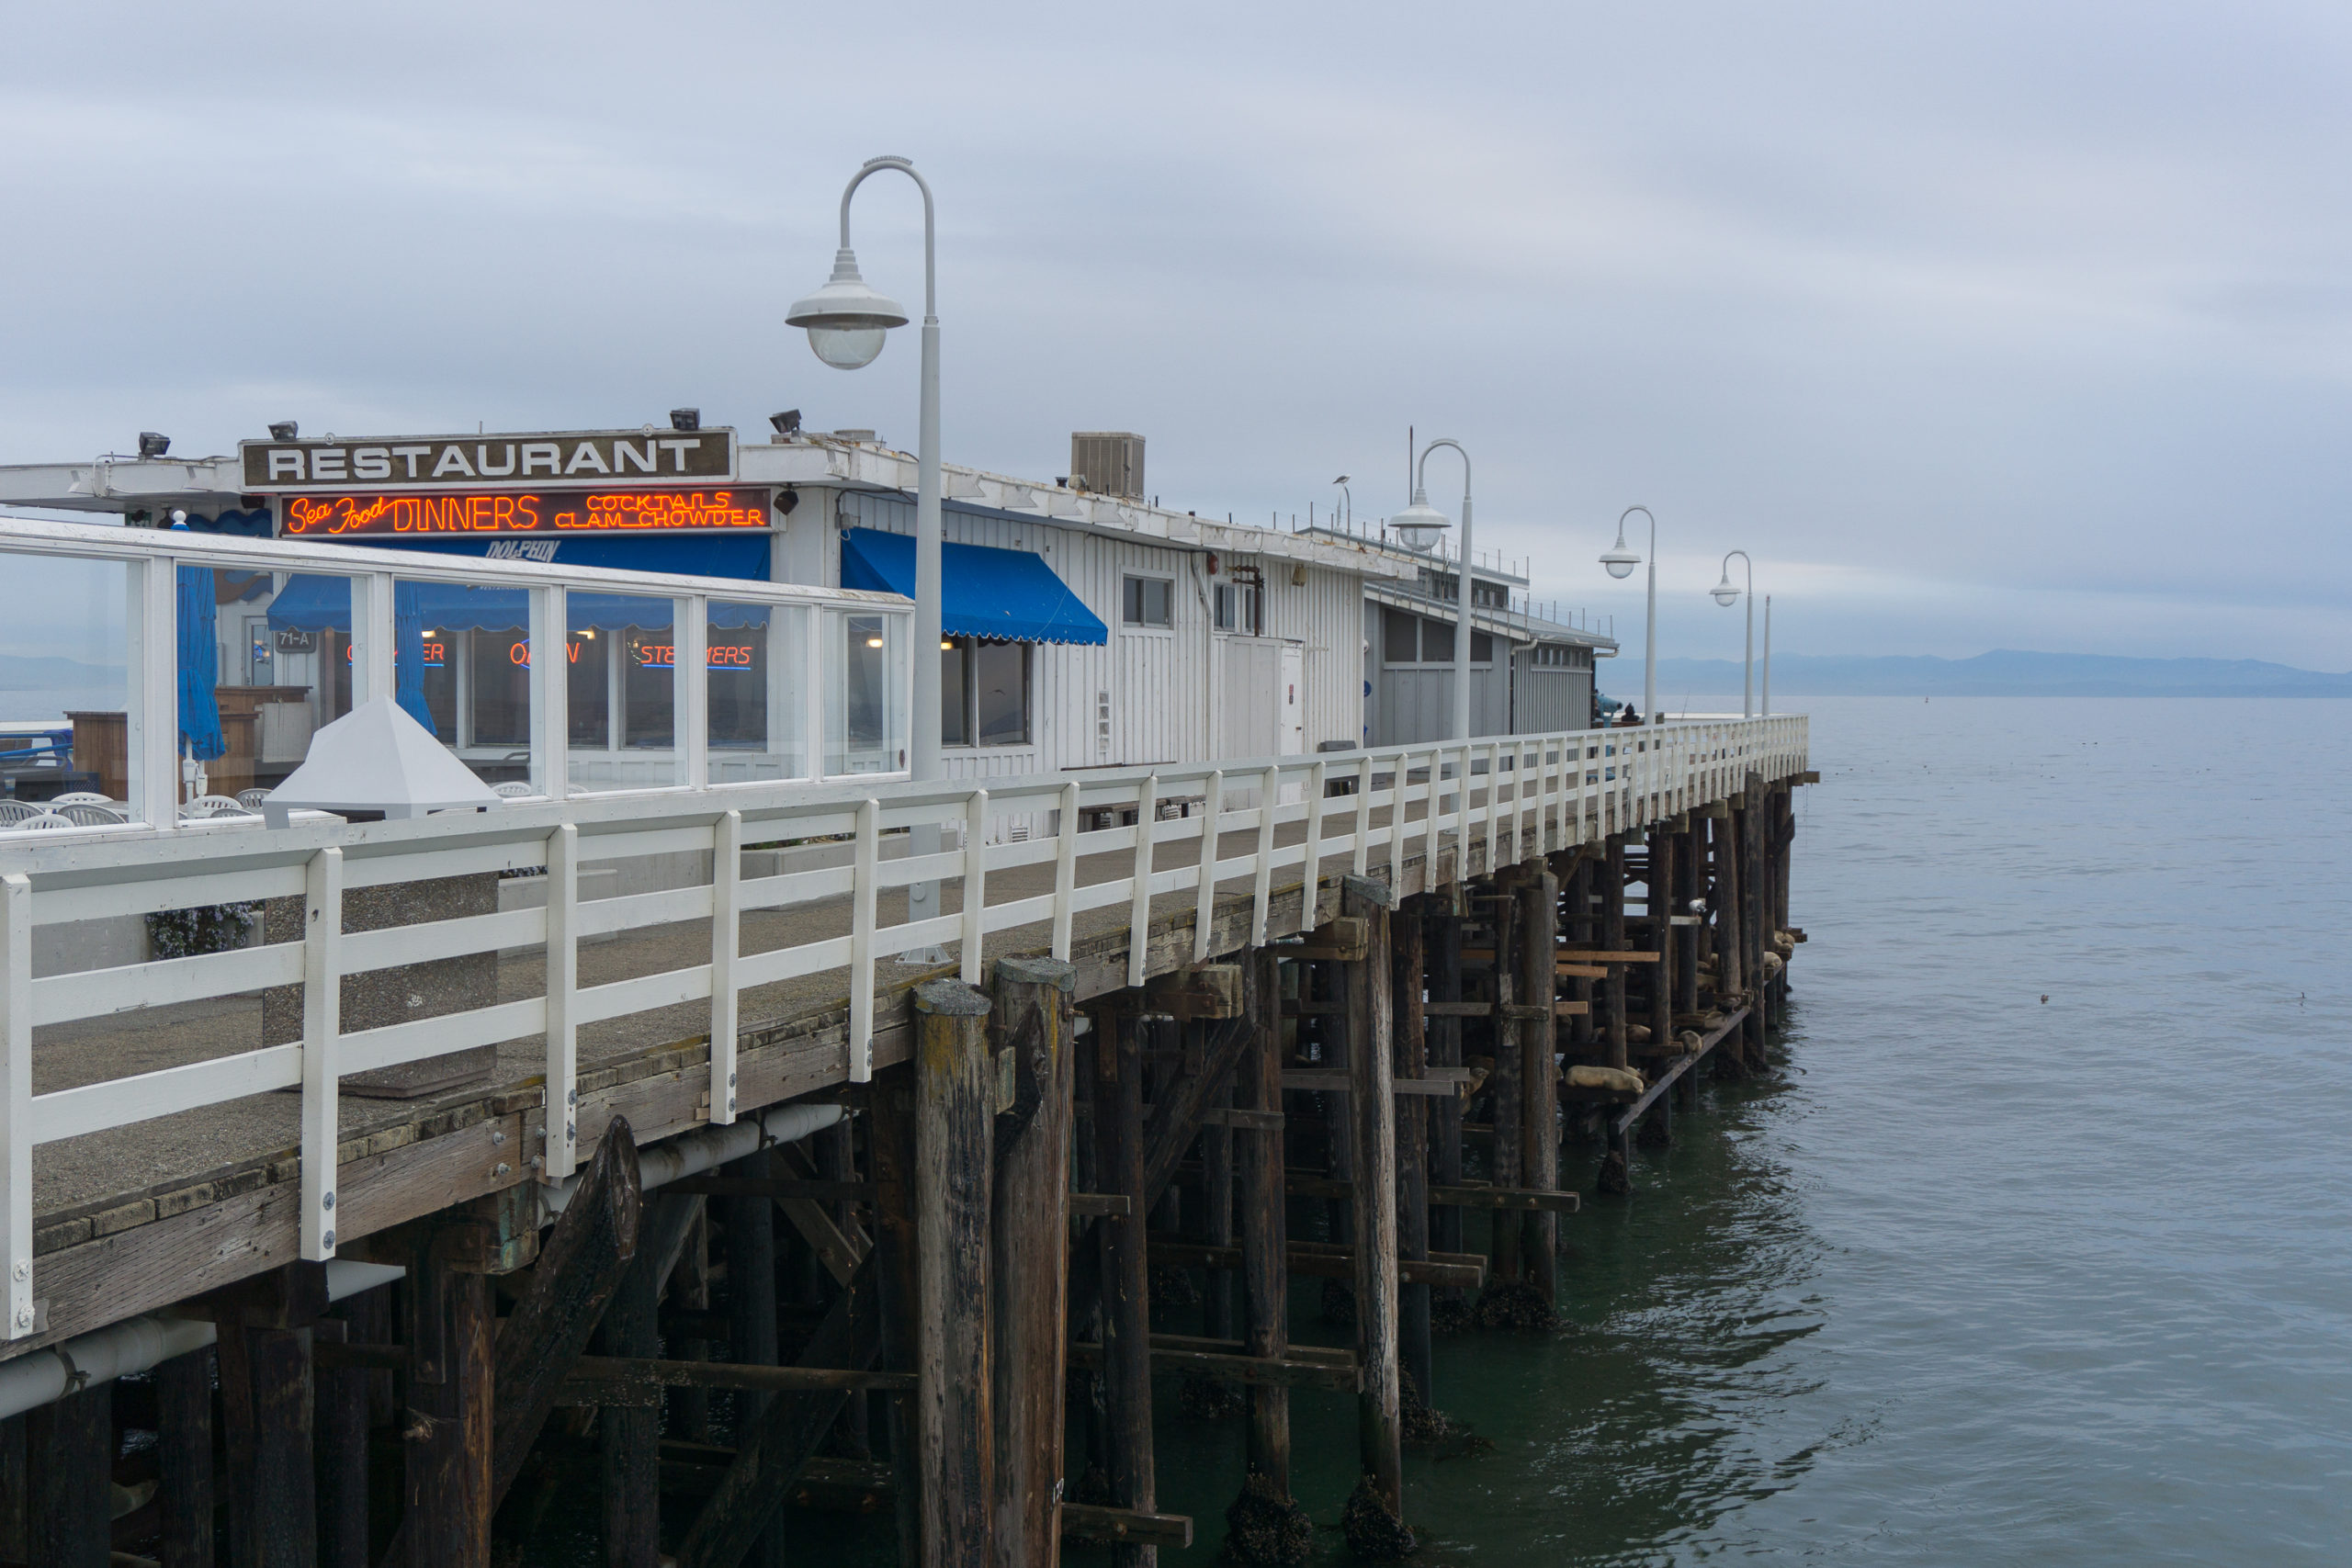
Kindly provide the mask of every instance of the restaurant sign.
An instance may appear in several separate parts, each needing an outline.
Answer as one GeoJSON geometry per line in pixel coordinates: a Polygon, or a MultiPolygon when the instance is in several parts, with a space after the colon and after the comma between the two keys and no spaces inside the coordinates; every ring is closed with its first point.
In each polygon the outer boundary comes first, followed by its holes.
{"type": "Polygon", "coordinates": [[[243,491],[262,493],[478,488],[501,484],[582,489],[634,483],[725,482],[736,478],[736,445],[732,429],[667,433],[650,429],[632,432],[582,432],[463,436],[435,436],[240,443],[243,491]]]}
{"type": "Polygon", "coordinates": [[[500,491],[462,493],[288,494],[280,500],[281,537],[316,539],[680,532],[731,532],[768,528],[771,491],[764,487],[726,487],[696,490],[645,489],[541,491],[500,491]]]}

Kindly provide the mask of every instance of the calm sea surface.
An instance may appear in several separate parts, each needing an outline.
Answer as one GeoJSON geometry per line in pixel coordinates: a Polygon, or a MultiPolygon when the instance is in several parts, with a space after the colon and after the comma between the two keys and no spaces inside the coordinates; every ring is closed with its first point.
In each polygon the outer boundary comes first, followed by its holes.
{"type": "MultiPolygon", "coordinates": [[[[1806,1558],[1918,1563],[2343,1563],[2352,1561],[2352,705],[2342,702],[1806,699],[1822,784],[1801,792],[1791,919],[1805,929],[1781,1073],[1765,1084],[1711,1087],[1668,1151],[1643,1151],[1630,1200],[1590,1193],[1591,1149],[1567,1151],[1588,1207],[1563,1225],[1565,1334],[1544,1341],[1486,1335],[1440,1342],[1437,1403],[1494,1441],[1491,1452],[1408,1461],[1408,1508],[1434,1561],[1540,1565],[1806,1558]]],[[[1196,1517],[1199,1545],[1163,1562],[1207,1563],[1241,1467],[1236,1423],[1161,1422],[1161,1506],[1196,1517]]],[[[1352,1481],[1352,1414],[1339,1395],[1296,1397],[1297,1491],[1327,1526],[1352,1481]]]]}

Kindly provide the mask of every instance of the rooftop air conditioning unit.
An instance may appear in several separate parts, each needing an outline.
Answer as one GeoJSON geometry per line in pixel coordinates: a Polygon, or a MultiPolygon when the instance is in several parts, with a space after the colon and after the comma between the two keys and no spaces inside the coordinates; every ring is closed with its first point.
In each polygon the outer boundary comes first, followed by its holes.
{"type": "Polygon", "coordinates": [[[1134,500],[1143,499],[1145,437],[1132,433],[1106,432],[1081,432],[1071,435],[1070,483],[1098,493],[1134,500]]]}

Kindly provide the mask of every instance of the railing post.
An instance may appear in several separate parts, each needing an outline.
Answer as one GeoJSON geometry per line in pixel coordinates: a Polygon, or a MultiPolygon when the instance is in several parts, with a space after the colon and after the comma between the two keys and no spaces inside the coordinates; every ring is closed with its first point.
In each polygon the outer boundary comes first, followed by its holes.
{"type": "Polygon", "coordinates": [[[1051,955],[1058,962],[1069,963],[1074,912],[1075,870],[1080,823],[1080,785],[1074,779],[1064,784],[1059,799],[1060,833],[1057,847],[1051,942],[1051,955]]]}
{"type": "Polygon", "coordinates": [[[1442,885],[1439,868],[1442,845],[1441,838],[1440,785],[1443,763],[1443,750],[1432,749],[1429,758],[1429,785],[1424,824],[1424,875],[1422,890],[1425,894],[1434,894],[1442,885]]]}
{"type": "Polygon", "coordinates": [[[1145,978],[1154,853],[1154,835],[1158,779],[1156,773],[1140,782],[1132,873],[1127,987],[1141,987],[1145,978]]]}
{"type": "Polygon", "coordinates": [[[1499,767],[1503,748],[1499,742],[1490,742],[1487,748],[1488,780],[1484,813],[1487,834],[1485,874],[1491,877],[1498,869],[1501,776],[1499,767]]]}
{"type": "Polygon", "coordinates": [[[961,918],[961,977],[965,984],[978,987],[982,977],[986,873],[985,837],[989,794],[983,788],[976,788],[965,802],[964,858],[961,918]]]}
{"type": "Polygon", "coordinates": [[[11,874],[0,877],[0,959],[5,964],[0,987],[0,1161],[5,1161],[5,1201],[0,1203],[0,1258],[5,1258],[7,1275],[6,1339],[22,1338],[34,1332],[37,1316],[32,1278],[33,1252],[30,1108],[31,1089],[31,977],[32,889],[28,874],[11,874]]]}
{"type": "Polygon", "coordinates": [[[693,788],[707,787],[707,600],[702,595],[681,596],[673,601],[673,751],[678,784],[693,788]]]}
{"type": "Polygon", "coordinates": [[[712,889],[712,929],[709,1083],[710,1122],[728,1125],[735,1121],[738,1098],[738,1061],[740,999],[735,980],[741,930],[740,889],[743,826],[740,810],[722,813],[714,825],[712,889]]]}
{"type": "Polygon", "coordinates": [[[561,801],[569,789],[568,770],[569,727],[568,716],[569,645],[565,588],[555,586],[529,589],[529,624],[527,638],[531,782],[536,792],[561,801]]]}
{"type": "Polygon", "coordinates": [[[872,1076],[873,998],[878,864],[878,801],[870,797],[858,802],[853,874],[853,916],[848,1072],[851,1082],[870,1082],[872,1076]]]}
{"type": "Polygon", "coordinates": [[[177,664],[175,561],[152,558],[127,560],[128,690],[127,694],[127,783],[132,817],[160,829],[175,827],[181,793],[177,750],[177,664]]]}
{"type": "Polygon", "coordinates": [[[354,574],[350,580],[352,634],[352,683],[354,706],[395,694],[393,612],[394,581],[390,572],[371,571],[354,574]]]}
{"type": "Polygon", "coordinates": [[[1197,884],[1193,963],[1204,963],[1210,954],[1220,818],[1223,812],[1223,770],[1212,770],[1209,777],[1197,884]]]}
{"type": "Polygon", "coordinates": [[[342,850],[329,845],[311,855],[306,868],[300,1162],[300,1255],[307,1261],[323,1261],[335,1256],[336,1160],[339,1129],[340,953],[344,871],[342,850]]]}
{"type": "MultiPolygon", "coordinates": [[[[1275,814],[1280,784],[1280,767],[1276,765],[1266,768],[1262,773],[1259,831],[1255,858],[1250,947],[1262,946],[1266,940],[1275,835],[1275,814]]],[[[1303,928],[1312,923],[1310,915],[1303,928]]]]}
{"type": "Polygon", "coordinates": [[[542,1179],[551,1183],[571,1177],[577,1168],[576,1025],[574,1012],[577,981],[578,829],[574,824],[565,822],[548,838],[545,852],[547,880],[545,954],[546,1061],[545,1151],[542,1179]]]}
{"type": "Polygon", "coordinates": [[[1326,764],[1318,760],[1310,765],[1307,784],[1307,813],[1305,853],[1302,863],[1303,884],[1302,930],[1313,930],[1319,889],[1320,844],[1325,814],[1326,764]]]}
{"type": "MultiPolygon", "coordinates": [[[[1407,838],[1407,818],[1410,758],[1408,754],[1399,753],[1394,762],[1388,862],[1389,883],[1392,890],[1401,890],[1407,838]]],[[[1425,867],[1425,886],[1429,881],[1425,867]]],[[[1357,874],[1363,874],[1360,867],[1357,874]]]]}
{"type": "MultiPolygon", "coordinates": [[[[1368,863],[1372,791],[1374,774],[1374,760],[1368,751],[1359,760],[1352,864],[1352,874],[1361,877],[1366,874],[1368,863]]],[[[1401,770],[1392,791],[1392,833],[1402,829],[1401,770]]],[[[1313,910],[1306,912],[1311,919],[1313,910]]]]}

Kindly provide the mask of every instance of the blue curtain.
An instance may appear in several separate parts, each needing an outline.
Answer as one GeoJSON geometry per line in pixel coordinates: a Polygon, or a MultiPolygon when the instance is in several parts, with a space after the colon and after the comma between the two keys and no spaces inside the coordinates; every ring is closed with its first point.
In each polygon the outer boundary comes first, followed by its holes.
{"type": "Polygon", "coordinates": [[[218,758],[226,751],[215,691],[219,676],[214,574],[210,569],[182,566],[176,571],[176,610],[178,669],[178,736],[187,754],[201,761],[218,758]]]}
{"type": "Polygon", "coordinates": [[[424,622],[420,584],[401,581],[395,585],[394,624],[395,640],[395,694],[397,705],[432,734],[435,725],[424,694],[424,656],[423,634],[424,622]]]}

